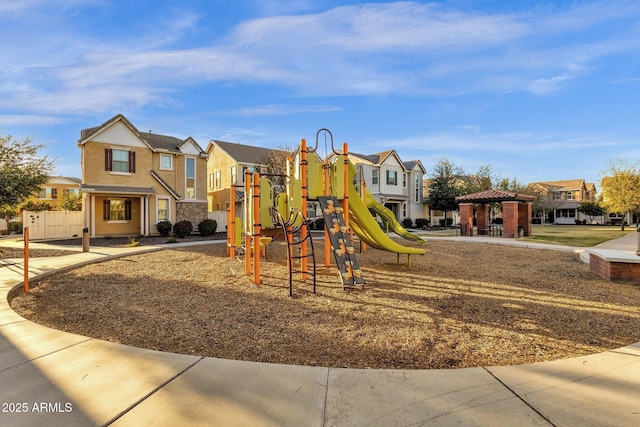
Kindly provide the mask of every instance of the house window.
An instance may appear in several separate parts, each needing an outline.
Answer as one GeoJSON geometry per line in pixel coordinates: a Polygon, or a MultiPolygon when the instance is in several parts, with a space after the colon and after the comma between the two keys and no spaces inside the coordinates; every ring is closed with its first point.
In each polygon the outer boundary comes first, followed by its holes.
{"type": "Polygon", "coordinates": [[[237,168],[236,166],[232,166],[231,169],[231,185],[235,185],[237,182],[237,176],[236,170],[237,172],[237,168]]]}
{"type": "Polygon", "coordinates": [[[207,176],[209,177],[208,183],[209,189],[213,189],[214,187],[214,175],[215,174],[211,173],[207,176]]]}
{"type": "Polygon", "coordinates": [[[408,174],[404,173],[403,174],[403,188],[407,188],[408,174]]]}
{"type": "Polygon", "coordinates": [[[167,199],[159,198],[157,201],[157,220],[160,221],[170,221],[169,210],[169,200],[167,199]]]}
{"type": "Polygon", "coordinates": [[[104,200],[103,205],[103,219],[106,221],[127,221],[131,220],[131,200],[104,200]]]}
{"type": "Polygon", "coordinates": [[[107,171],[121,173],[135,173],[135,151],[130,151],[106,148],[105,151],[105,170],[107,171]]]}
{"type": "Polygon", "coordinates": [[[556,216],[560,218],[575,218],[576,216],[576,210],[574,209],[558,209],[556,212],[556,216]]]}
{"type": "Polygon", "coordinates": [[[70,188],[72,189],[65,189],[64,192],[65,193],[70,197],[75,198],[79,198],[80,196],[80,189],[74,188],[70,188]]]}
{"type": "Polygon", "coordinates": [[[186,199],[195,199],[195,180],[196,176],[195,165],[195,158],[186,158],[186,166],[185,170],[186,178],[186,199]]]}
{"type": "Polygon", "coordinates": [[[372,169],[372,185],[378,185],[379,183],[379,171],[378,169],[374,169],[373,171],[372,169]]]}
{"type": "Polygon", "coordinates": [[[218,169],[215,173],[215,188],[217,189],[221,187],[221,171],[219,170],[218,169]]]}
{"type": "Polygon", "coordinates": [[[160,169],[163,170],[171,170],[173,169],[172,162],[172,156],[168,155],[161,154],[160,157],[160,169]]]}
{"type": "Polygon", "coordinates": [[[415,203],[419,203],[420,199],[420,178],[418,174],[416,174],[415,177],[415,188],[414,201],[415,203]]]}
{"type": "Polygon", "coordinates": [[[403,218],[407,218],[407,203],[404,203],[402,204],[403,218]]]}
{"type": "Polygon", "coordinates": [[[398,172],[396,171],[391,171],[387,170],[386,173],[386,184],[389,185],[398,185],[397,176],[398,172]]]}
{"type": "Polygon", "coordinates": [[[57,189],[55,188],[46,187],[42,189],[41,190],[39,196],[40,199],[57,199],[57,189]]]}

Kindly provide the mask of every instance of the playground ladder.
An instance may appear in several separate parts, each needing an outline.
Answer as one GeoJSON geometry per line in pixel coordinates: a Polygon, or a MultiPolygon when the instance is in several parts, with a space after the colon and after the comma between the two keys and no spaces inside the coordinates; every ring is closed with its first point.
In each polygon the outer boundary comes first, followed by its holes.
{"type": "Polygon", "coordinates": [[[325,227],[328,233],[337,267],[338,267],[344,290],[361,285],[364,289],[365,282],[358,264],[348,228],[345,224],[344,215],[336,197],[319,197],[319,200],[325,223],[325,227]]]}
{"type": "Polygon", "coordinates": [[[309,222],[297,208],[292,208],[289,217],[286,221],[277,209],[271,207],[271,212],[274,223],[282,227],[287,243],[287,255],[289,271],[289,297],[293,296],[293,273],[302,273],[304,278],[309,274],[313,279],[313,292],[316,293],[316,268],[315,257],[309,222]],[[305,258],[310,261],[313,267],[312,272],[308,271],[309,263],[307,263],[307,269],[302,270],[302,262],[300,262],[300,270],[293,270],[294,259],[301,261],[305,258]],[[307,251],[306,256],[302,254],[300,249],[296,250],[307,241],[309,241],[310,247],[307,251]]]}

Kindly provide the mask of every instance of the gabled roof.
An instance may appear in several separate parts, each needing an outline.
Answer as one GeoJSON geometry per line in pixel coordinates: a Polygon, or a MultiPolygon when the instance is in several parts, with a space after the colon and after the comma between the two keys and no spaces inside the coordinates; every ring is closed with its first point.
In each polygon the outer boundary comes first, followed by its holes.
{"type": "Polygon", "coordinates": [[[239,163],[250,164],[264,164],[268,154],[276,150],[266,148],[247,145],[216,140],[211,140],[206,152],[211,153],[212,146],[217,145],[222,150],[239,163]]]}
{"type": "Polygon", "coordinates": [[[192,143],[197,148],[201,155],[206,155],[204,151],[192,137],[188,137],[184,140],[171,136],[157,134],[150,132],[140,132],[123,114],[118,114],[101,125],[96,127],[89,128],[81,130],[81,137],[77,144],[82,145],[104,130],[119,122],[126,126],[142,141],[153,151],[165,151],[177,153],[182,153],[181,149],[185,144],[192,143]]]}
{"type": "Polygon", "coordinates": [[[528,184],[543,187],[550,191],[563,191],[578,190],[582,189],[585,184],[585,179],[574,179],[570,180],[551,181],[543,182],[535,182],[528,184]]]}
{"type": "Polygon", "coordinates": [[[55,176],[51,176],[47,182],[47,183],[64,184],[73,184],[80,185],[83,181],[79,178],[71,177],[55,176]]]}
{"type": "Polygon", "coordinates": [[[180,195],[163,179],[160,176],[156,171],[152,170],[150,171],[151,175],[174,197],[174,199],[178,200],[180,199],[180,195]]]}
{"type": "Polygon", "coordinates": [[[423,173],[426,173],[426,170],[420,160],[410,160],[412,161],[403,162],[403,164],[405,168],[405,170],[409,171],[413,170],[416,166],[419,166],[423,173]]]}
{"type": "Polygon", "coordinates": [[[410,171],[414,169],[416,165],[420,165],[420,169],[421,168],[425,174],[426,170],[422,164],[421,160],[414,160],[403,162],[396,151],[392,149],[382,152],[369,155],[365,155],[357,153],[350,152],[348,156],[353,156],[366,161],[374,165],[381,165],[388,157],[393,156],[397,159],[398,163],[401,164],[406,171],[410,171]]]}
{"type": "Polygon", "coordinates": [[[492,189],[470,194],[458,196],[455,199],[457,203],[485,203],[511,201],[533,201],[536,197],[532,195],[497,189],[492,189]]]}

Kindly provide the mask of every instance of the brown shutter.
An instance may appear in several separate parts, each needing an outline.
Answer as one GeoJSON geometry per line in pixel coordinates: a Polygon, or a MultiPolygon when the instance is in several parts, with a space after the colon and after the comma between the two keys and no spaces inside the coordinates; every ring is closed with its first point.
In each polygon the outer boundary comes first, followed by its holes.
{"type": "Polygon", "coordinates": [[[105,171],[112,171],[112,149],[106,148],[105,149],[105,171]]]}
{"type": "Polygon", "coordinates": [[[110,201],[108,200],[104,200],[103,203],[103,219],[104,221],[108,221],[110,218],[110,201]]]}
{"type": "Polygon", "coordinates": [[[125,203],[125,220],[129,221],[130,219],[131,221],[131,202],[130,200],[126,200],[125,203]]]}
{"type": "Polygon", "coordinates": [[[129,172],[131,173],[135,173],[135,158],[136,160],[135,152],[133,151],[129,151],[129,172]]]}

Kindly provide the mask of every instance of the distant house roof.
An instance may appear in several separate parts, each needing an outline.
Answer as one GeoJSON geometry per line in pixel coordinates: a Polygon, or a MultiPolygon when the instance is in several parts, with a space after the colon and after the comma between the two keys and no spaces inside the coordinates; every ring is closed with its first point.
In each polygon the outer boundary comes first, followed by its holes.
{"type": "Polygon", "coordinates": [[[399,163],[403,165],[403,166],[406,171],[410,171],[414,169],[418,164],[424,172],[425,169],[420,160],[414,160],[403,162],[396,151],[392,149],[378,153],[367,155],[356,153],[349,153],[350,156],[358,157],[359,158],[375,165],[380,165],[390,156],[395,156],[399,163]]]}
{"type": "Polygon", "coordinates": [[[458,196],[455,199],[457,203],[486,203],[512,201],[522,201],[527,202],[535,200],[536,197],[532,195],[497,189],[492,189],[470,194],[458,196]]]}
{"type": "Polygon", "coordinates": [[[543,187],[550,191],[561,191],[580,190],[585,184],[584,179],[573,179],[571,180],[550,181],[542,182],[535,182],[528,184],[531,185],[543,187]]]}
{"type": "Polygon", "coordinates": [[[252,146],[247,145],[216,140],[212,140],[207,151],[210,152],[212,144],[215,144],[228,154],[232,158],[236,160],[237,162],[247,164],[265,164],[265,161],[268,155],[275,150],[267,148],[252,146]]]}
{"type": "Polygon", "coordinates": [[[179,153],[182,152],[181,147],[188,143],[192,143],[202,155],[206,154],[196,141],[191,136],[183,140],[172,136],[157,134],[150,132],[140,132],[123,114],[118,114],[102,124],[102,125],[81,130],[81,136],[78,144],[82,145],[103,130],[113,125],[118,122],[122,122],[126,126],[139,138],[148,145],[150,149],[154,151],[166,151],[179,153]]]}
{"type": "Polygon", "coordinates": [[[49,177],[48,183],[64,184],[64,183],[81,185],[82,181],[80,178],[72,177],[56,176],[53,176],[49,177]]]}

